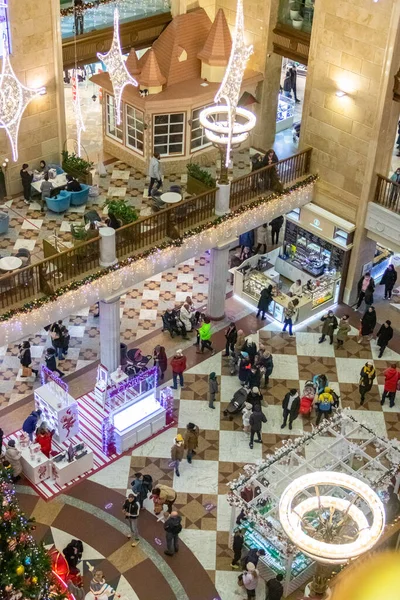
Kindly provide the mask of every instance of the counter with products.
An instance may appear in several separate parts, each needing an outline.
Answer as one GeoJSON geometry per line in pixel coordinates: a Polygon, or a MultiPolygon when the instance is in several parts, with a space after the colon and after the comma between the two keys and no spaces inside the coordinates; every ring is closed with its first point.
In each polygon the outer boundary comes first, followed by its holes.
{"type": "Polygon", "coordinates": [[[28,446],[19,448],[21,452],[21,464],[24,475],[34,484],[38,484],[49,478],[51,474],[50,467],[50,461],[41,451],[39,444],[31,444],[28,446]]]}
{"type": "Polygon", "coordinates": [[[52,475],[58,485],[63,486],[87,472],[93,469],[93,451],[89,448],[85,447],[85,443],[80,443],[57,455],[52,460],[52,475]]]}

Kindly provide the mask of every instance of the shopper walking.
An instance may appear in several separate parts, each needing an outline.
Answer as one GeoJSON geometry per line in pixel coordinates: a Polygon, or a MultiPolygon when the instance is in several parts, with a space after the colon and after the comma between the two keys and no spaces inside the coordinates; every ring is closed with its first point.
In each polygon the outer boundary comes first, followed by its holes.
{"type": "MultiPolygon", "coordinates": [[[[137,495],[137,500],[139,503],[141,509],[143,508],[143,504],[148,495],[148,492],[151,491],[151,485],[148,485],[142,473],[139,472],[134,475],[135,479],[131,483],[131,487],[133,494],[137,495]]],[[[150,477],[149,475],[145,477],[150,477]]]]}
{"type": "Polygon", "coordinates": [[[363,405],[365,400],[365,396],[371,389],[373,385],[373,382],[376,376],[376,372],[373,363],[368,360],[361,370],[360,375],[359,386],[360,400],[360,404],[363,405]]]}
{"type": "Polygon", "coordinates": [[[56,354],[58,359],[61,360],[64,358],[63,353],[62,325],[62,321],[60,320],[52,324],[50,328],[50,332],[51,342],[56,354]]]}
{"type": "Polygon", "coordinates": [[[171,457],[172,465],[175,469],[175,473],[179,478],[180,474],[179,467],[180,463],[183,458],[184,454],[184,440],[181,434],[178,434],[174,439],[173,444],[171,448],[171,457]]]}
{"type": "Polygon", "coordinates": [[[186,369],[186,358],[183,354],[182,349],[177,349],[174,356],[171,360],[171,364],[173,380],[173,389],[177,389],[178,377],[181,388],[184,386],[184,381],[183,374],[186,369]]]}
{"type": "Polygon", "coordinates": [[[257,254],[262,247],[263,250],[262,254],[267,254],[267,224],[263,224],[263,225],[258,227],[256,230],[256,243],[255,254],[257,254]]]}
{"type": "Polygon", "coordinates": [[[348,320],[349,319],[349,315],[345,315],[340,319],[336,335],[337,348],[340,348],[348,338],[348,336],[351,330],[351,327],[348,320]]]}
{"type": "Polygon", "coordinates": [[[237,330],[237,338],[236,342],[234,346],[234,350],[229,360],[230,374],[234,375],[238,369],[240,357],[246,340],[243,330],[237,330]]]}
{"type": "Polygon", "coordinates": [[[32,411],[28,417],[24,421],[22,427],[23,432],[27,433],[31,442],[33,441],[33,435],[36,430],[39,419],[41,416],[42,412],[39,408],[38,410],[32,411]]]}
{"type": "Polygon", "coordinates": [[[68,328],[66,326],[62,326],[61,329],[61,346],[63,357],[67,356],[69,349],[70,340],[70,336],[68,328]]]}
{"type": "Polygon", "coordinates": [[[160,345],[156,345],[153,352],[153,356],[154,366],[158,368],[158,372],[160,381],[164,381],[164,374],[167,369],[168,362],[166,354],[165,347],[160,345]]]}
{"type": "Polygon", "coordinates": [[[393,329],[391,326],[391,320],[386,320],[384,324],[380,328],[377,335],[377,344],[380,348],[378,358],[381,358],[389,342],[393,337],[393,329]]]}
{"type": "Polygon", "coordinates": [[[286,328],[289,327],[289,335],[293,337],[293,333],[292,326],[296,319],[297,312],[297,308],[299,301],[296,297],[295,299],[289,301],[287,306],[284,310],[284,326],[282,330],[284,332],[286,332],[286,328]]]}
{"type": "Polygon", "coordinates": [[[261,433],[262,427],[262,423],[266,423],[267,419],[265,415],[262,411],[260,405],[255,405],[249,420],[250,426],[250,437],[249,448],[253,449],[254,436],[257,435],[257,440],[254,440],[258,443],[262,443],[261,433]]]}
{"type": "Polygon", "coordinates": [[[29,165],[26,163],[24,163],[20,171],[20,175],[23,189],[24,200],[25,204],[29,204],[31,199],[31,186],[33,179],[33,173],[27,169],[29,169],[29,165]]]}
{"type": "Polygon", "coordinates": [[[337,319],[332,310],[329,310],[327,314],[322,317],[321,320],[323,323],[321,334],[321,338],[319,340],[319,344],[325,341],[326,336],[328,336],[330,340],[330,344],[333,345],[334,331],[338,328],[338,323],[337,319]]]}
{"type": "Polygon", "coordinates": [[[179,551],[179,535],[182,530],[181,519],[177,511],[172,511],[169,517],[166,521],[164,525],[164,529],[166,533],[166,540],[167,548],[164,552],[167,556],[172,556],[179,551]]]}
{"type": "Polygon", "coordinates": [[[128,496],[123,505],[122,510],[128,523],[130,532],[127,536],[129,538],[134,537],[134,542],[131,544],[133,548],[140,542],[138,527],[138,521],[140,509],[140,505],[138,501],[138,495],[132,492],[128,496]]]}
{"type": "Polygon", "coordinates": [[[293,387],[285,396],[283,400],[282,406],[283,410],[283,424],[281,425],[281,429],[285,429],[286,425],[289,417],[289,430],[292,430],[292,425],[294,420],[298,418],[300,407],[300,399],[298,391],[293,387]]]}
{"type": "Polygon", "coordinates": [[[266,600],[281,600],[283,596],[283,591],[284,591],[282,583],[284,577],[280,572],[275,578],[271,579],[266,582],[266,600]]]}
{"type": "Polygon", "coordinates": [[[18,346],[19,350],[18,358],[19,358],[22,369],[22,377],[29,377],[33,371],[36,378],[38,375],[38,370],[31,368],[32,361],[31,354],[30,345],[29,341],[25,341],[18,346]]]}
{"type": "Polygon", "coordinates": [[[148,197],[151,198],[151,194],[154,184],[157,183],[156,190],[160,189],[162,186],[162,170],[160,162],[160,154],[154,151],[153,156],[150,161],[148,174],[150,179],[148,190],[148,197]]]}
{"type": "Polygon", "coordinates": [[[256,589],[258,585],[259,577],[258,571],[253,563],[249,563],[246,565],[246,569],[243,575],[242,581],[247,593],[247,599],[250,600],[256,598],[256,589]]]}
{"type": "Polygon", "coordinates": [[[390,398],[389,399],[389,406],[393,407],[395,403],[396,392],[399,388],[400,373],[397,368],[396,363],[391,363],[390,367],[385,370],[383,374],[384,376],[384,389],[381,401],[382,407],[385,403],[386,397],[390,398]]]}
{"type": "Polygon", "coordinates": [[[155,513],[159,514],[162,510],[163,505],[166,504],[168,508],[168,512],[171,513],[173,505],[176,502],[177,494],[174,489],[168,486],[162,484],[158,484],[152,491],[152,497],[155,509],[155,513]]]}
{"type": "Polygon", "coordinates": [[[225,348],[225,357],[229,356],[234,353],[234,348],[238,337],[238,333],[234,322],[231,322],[229,326],[225,332],[226,345],[225,348]]]}
{"type": "Polygon", "coordinates": [[[279,237],[280,231],[282,228],[284,222],[284,218],[281,214],[281,216],[277,217],[270,222],[271,229],[272,245],[279,244],[279,237]]]}
{"type": "Polygon", "coordinates": [[[368,340],[371,340],[377,321],[376,314],[375,310],[373,306],[369,306],[365,313],[360,321],[360,336],[358,342],[359,344],[362,343],[364,337],[367,337],[368,340]]]}
{"type": "Polygon", "coordinates": [[[392,291],[397,280],[397,273],[395,269],[393,264],[390,264],[385,271],[381,279],[380,284],[385,286],[385,291],[384,298],[390,300],[392,296],[392,291]]]}
{"type": "Polygon", "coordinates": [[[247,352],[243,351],[240,354],[238,373],[239,380],[242,385],[248,385],[248,380],[251,369],[251,364],[249,356],[247,352]]]}
{"type": "Polygon", "coordinates": [[[234,555],[232,562],[230,566],[234,569],[239,569],[240,567],[241,556],[244,543],[244,533],[242,529],[237,529],[234,533],[232,548],[234,555]]]}
{"type": "Polygon", "coordinates": [[[266,319],[265,314],[268,310],[269,306],[271,303],[273,298],[272,295],[273,286],[271,284],[267,287],[262,289],[260,295],[257,308],[258,310],[256,317],[257,319],[261,313],[261,319],[264,320],[266,319]]]}
{"type": "Polygon", "coordinates": [[[215,372],[211,372],[209,376],[209,405],[208,403],[209,408],[214,409],[215,409],[214,402],[219,389],[218,383],[215,372]]]}
{"type": "Polygon", "coordinates": [[[326,387],[324,391],[318,397],[318,401],[316,404],[317,416],[316,425],[318,426],[322,418],[328,418],[332,411],[333,406],[334,402],[334,398],[329,387],[326,387]]]}
{"type": "Polygon", "coordinates": [[[216,354],[212,346],[211,337],[212,336],[211,329],[211,325],[210,318],[205,316],[202,324],[198,331],[199,335],[200,349],[197,350],[197,353],[203,353],[205,348],[211,351],[211,355],[216,354]]]}
{"type": "Polygon", "coordinates": [[[22,468],[21,459],[22,453],[16,447],[15,439],[10,439],[7,443],[5,454],[5,458],[10,464],[12,468],[12,479],[14,483],[19,480],[22,472],[22,468]]]}
{"type": "Polygon", "coordinates": [[[250,433],[250,417],[252,413],[253,407],[251,403],[246,401],[242,412],[242,418],[243,430],[246,434],[250,433]]]}
{"type": "Polygon", "coordinates": [[[192,462],[192,458],[196,453],[196,449],[198,446],[199,431],[199,427],[190,421],[186,426],[186,430],[184,438],[184,447],[187,451],[187,461],[190,465],[192,462]]]}
{"type": "Polygon", "coordinates": [[[46,349],[45,358],[46,367],[50,370],[50,371],[58,373],[59,377],[63,377],[64,373],[57,367],[56,358],[56,352],[54,348],[50,347],[46,349]]]}
{"type": "Polygon", "coordinates": [[[375,288],[375,283],[372,277],[370,272],[366,272],[364,276],[359,279],[358,286],[358,298],[356,306],[356,311],[360,307],[364,299],[366,306],[371,306],[373,303],[373,295],[375,288]]]}

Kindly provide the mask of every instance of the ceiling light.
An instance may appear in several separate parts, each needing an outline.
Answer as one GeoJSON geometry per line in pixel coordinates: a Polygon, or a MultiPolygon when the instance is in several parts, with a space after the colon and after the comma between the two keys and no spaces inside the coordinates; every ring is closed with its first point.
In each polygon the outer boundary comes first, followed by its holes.
{"type": "Polygon", "coordinates": [[[347,93],[341,90],[337,90],[335,94],[337,97],[341,98],[347,95],[347,93]]]}

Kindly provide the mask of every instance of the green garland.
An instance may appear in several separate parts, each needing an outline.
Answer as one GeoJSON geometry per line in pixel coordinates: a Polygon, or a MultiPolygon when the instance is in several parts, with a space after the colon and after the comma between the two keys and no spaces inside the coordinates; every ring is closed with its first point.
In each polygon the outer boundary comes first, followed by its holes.
{"type": "Polygon", "coordinates": [[[266,197],[261,197],[249,204],[244,205],[231,212],[218,217],[208,222],[193,228],[185,232],[182,237],[164,242],[144,252],[123,260],[110,267],[102,269],[80,280],[72,282],[66,286],[60,287],[52,294],[27,303],[20,308],[16,309],[12,309],[0,315],[0,322],[8,320],[20,314],[28,313],[42,306],[47,303],[53,302],[68,292],[76,290],[83,286],[91,283],[111,273],[134,263],[162,250],[174,247],[180,247],[186,242],[188,238],[203,232],[203,231],[214,228],[223,223],[233,219],[242,214],[269,202],[277,198],[291,193],[309,185],[318,179],[318,175],[310,175],[304,180],[295,184],[279,193],[274,193],[266,197]]]}

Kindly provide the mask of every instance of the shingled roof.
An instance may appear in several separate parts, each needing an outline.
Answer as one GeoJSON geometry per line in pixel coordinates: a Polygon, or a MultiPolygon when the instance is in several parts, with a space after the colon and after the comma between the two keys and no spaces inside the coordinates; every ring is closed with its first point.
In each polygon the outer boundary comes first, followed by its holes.
{"type": "Polygon", "coordinates": [[[212,25],[205,43],[202,49],[197,55],[200,60],[211,66],[226,66],[228,63],[231,51],[232,43],[231,36],[224,12],[221,8],[220,8],[212,25]]]}
{"type": "Polygon", "coordinates": [[[138,59],[134,48],[132,48],[125,63],[128,71],[134,77],[140,73],[140,67],[139,69],[138,59]]]}
{"type": "Polygon", "coordinates": [[[138,78],[140,85],[150,87],[156,87],[161,86],[166,83],[166,79],[161,72],[157,59],[156,54],[151,47],[145,54],[143,63],[141,66],[141,72],[138,78]]]}

